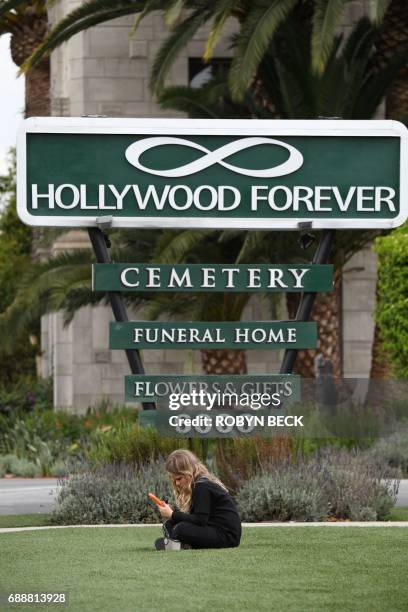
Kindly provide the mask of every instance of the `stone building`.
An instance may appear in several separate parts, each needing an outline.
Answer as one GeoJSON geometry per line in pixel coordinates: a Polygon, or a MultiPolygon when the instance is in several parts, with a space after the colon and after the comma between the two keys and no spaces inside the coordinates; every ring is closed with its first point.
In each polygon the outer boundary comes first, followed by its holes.
{"type": "MultiPolygon", "coordinates": [[[[134,17],[120,18],[77,35],[54,52],[51,59],[51,83],[52,115],[59,116],[103,115],[126,117],[149,117],[170,116],[168,111],[162,111],[152,98],[148,85],[150,68],[157,49],[167,34],[163,20],[159,14],[142,20],[135,36],[130,36],[134,17]]],[[[108,350],[108,323],[112,318],[110,307],[82,308],[68,326],[64,327],[62,313],[46,315],[42,321],[42,375],[54,377],[54,405],[71,411],[82,411],[106,397],[115,402],[123,402],[124,390],[123,376],[130,372],[123,352],[108,350]]],[[[344,376],[368,377],[370,370],[374,324],[372,312],[375,304],[376,258],[369,248],[354,256],[344,271],[342,305],[344,376]]],[[[152,374],[201,373],[199,351],[151,350],[142,353],[147,372],[152,374]]],[[[203,66],[201,59],[207,32],[203,29],[187,46],[176,62],[170,75],[169,84],[186,84],[202,77],[203,66]]],[[[253,373],[273,373],[278,371],[281,356],[277,351],[251,350],[248,354],[248,372],[253,373]]],[[[86,232],[75,230],[63,235],[54,243],[53,252],[77,248],[91,248],[86,232]]],[[[82,2],[75,0],[62,0],[51,9],[51,20],[55,22],[82,2]]],[[[259,301],[252,299],[244,314],[244,319],[253,320],[266,318],[259,301]]],[[[350,3],[345,29],[361,15],[362,2],[350,3]]],[[[231,53],[226,35],[216,47],[214,56],[220,59],[229,57],[231,53]]],[[[231,34],[235,25],[231,21],[228,30],[231,34]]]]}

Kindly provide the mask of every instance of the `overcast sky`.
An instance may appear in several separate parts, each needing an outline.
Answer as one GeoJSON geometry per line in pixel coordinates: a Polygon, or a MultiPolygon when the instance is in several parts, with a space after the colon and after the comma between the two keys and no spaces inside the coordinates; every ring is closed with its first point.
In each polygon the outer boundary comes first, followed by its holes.
{"type": "Polygon", "coordinates": [[[0,146],[0,172],[3,174],[7,166],[6,161],[7,152],[9,148],[15,146],[17,129],[19,124],[22,119],[24,106],[24,77],[17,78],[17,68],[12,62],[9,49],[9,35],[4,35],[0,37],[0,146]]]}

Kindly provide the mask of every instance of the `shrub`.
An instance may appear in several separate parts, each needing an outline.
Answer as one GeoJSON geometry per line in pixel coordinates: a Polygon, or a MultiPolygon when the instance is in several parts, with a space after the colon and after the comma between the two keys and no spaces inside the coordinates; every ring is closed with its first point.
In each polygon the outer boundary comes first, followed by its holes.
{"type": "Polygon", "coordinates": [[[378,440],[369,451],[371,457],[376,464],[380,466],[388,466],[394,468],[399,468],[405,477],[408,475],[408,432],[398,432],[386,438],[378,440]]]}
{"type": "MultiPolygon", "coordinates": [[[[94,430],[102,434],[114,428],[118,423],[125,422],[134,423],[137,419],[137,412],[133,409],[119,409],[105,407],[90,411],[85,415],[70,414],[58,411],[46,410],[35,407],[30,413],[20,410],[7,416],[0,413],[0,453],[5,454],[10,453],[29,460],[39,465],[43,476],[53,475],[52,466],[56,461],[64,461],[81,459],[90,444],[90,432],[94,430]]],[[[61,464],[57,471],[61,473],[61,464]]]]}
{"type": "Polygon", "coordinates": [[[384,520],[395,503],[398,487],[397,472],[391,470],[386,466],[381,466],[375,463],[368,453],[363,453],[327,450],[320,458],[314,460],[320,468],[323,479],[322,486],[330,507],[330,517],[362,521],[373,520],[384,520]]]}
{"type": "Polygon", "coordinates": [[[317,475],[306,469],[292,466],[288,464],[281,464],[281,466],[272,468],[270,472],[255,477],[245,482],[238,492],[236,499],[242,520],[252,522],[272,520],[281,521],[297,520],[302,521],[318,521],[323,519],[327,514],[328,509],[325,503],[325,498],[320,489],[317,475]]]}
{"type": "Polygon", "coordinates": [[[283,436],[277,436],[272,439],[253,437],[248,438],[242,437],[218,439],[215,445],[215,470],[221,479],[231,491],[237,491],[242,481],[247,480],[254,474],[259,473],[264,467],[272,464],[290,460],[292,456],[294,444],[293,440],[283,436]]]}
{"type": "MultiPolygon", "coordinates": [[[[16,208],[16,172],[15,155],[14,151],[11,153],[6,174],[0,176],[0,313],[5,312],[15,298],[21,284],[21,276],[32,266],[31,256],[32,234],[31,228],[20,222],[16,208]]],[[[38,348],[31,343],[33,336],[39,336],[40,330],[40,322],[39,317],[28,327],[21,326],[18,336],[11,339],[13,340],[6,343],[3,332],[0,347],[0,387],[6,386],[12,389],[22,377],[35,377],[35,358],[38,348]]]]}
{"type": "Polygon", "coordinates": [[[56,460],[55,462],[50,465],[49,471],[49,475],[52,476],[60,478],[68,475],[70,471],[69,467],[65,461],[61,460],[56,460]]]}
{"type": "Polygon", "coordinates": [[[386,517],[395,502],[398,484],[396,477],[388,468],[381,468],[365,453],[350,453],[345,450],[325,450],[308,461],[300,460],[296,465],[286,462],[274,466],[242,484],[237,494],[237,503],[243,519],[247,521],[286,520],[313,521],[328,518],[359,520],[381,520],[386,517]]]}
{"type": "Polygon", "coordinates": [[[5,415],[12,420],[18,416],[22,417],[21,413],[29,413],[36,409],[40,411],[52,408],[53,381],[51,377],[46,379],[39,379],[35,381],[29,380],[20,380],[18,384],[15,384],[11,390],[4,388],[0,388],[0,413],[5,415]]]}
{"type": "Polygon", "coordinates": [[[117,463],[133,464],[140,465],[167,455],[177,448],[190,448],[197,456],[202,456],[203,448],[202,441],[198,439],[193,440],[164,437],[151,427],[141,427],[136,423],[122,422],[116,427],[104,430],[99,429],[92,432],[90,449],[87,453],[87,458],[91,464],[96,466],[117,463]]]}
{"type": "Polygon", "coordinates": [[[9,454],[4,456],[0,457],[0,472],[6,473],[10,473],[16,476],[27,477],[31,477],[33,478],[42,476],[40,466],[34,462],[28,460],[23,458],[21,459],[15,455],[9,454]]]}
{"type": "Polygon", "coordinates": [[[376,317],[380,330],[384,348],[389,357],[395,374],[402,378],[408,378],[408,319],[406,315],[408,308],[408,223],[405,224],[388,235],[376,239],[375,248],[379,256],[379,279],[378,283],[379,295],[376,312],[376,317]]]}
{"type": "Polygon", "coordinates": [[[56,508],[52,514],[52,522],[60,524],[146,523],[159,523],[158,513],[146,496],[148,492],[155,492],[160,498],[169,498],[171,494],[171,486],[162,464],[158,462],[142,465],[106,465],[90,472],[72,475],[64,484],[59,494],[56,508]]]}

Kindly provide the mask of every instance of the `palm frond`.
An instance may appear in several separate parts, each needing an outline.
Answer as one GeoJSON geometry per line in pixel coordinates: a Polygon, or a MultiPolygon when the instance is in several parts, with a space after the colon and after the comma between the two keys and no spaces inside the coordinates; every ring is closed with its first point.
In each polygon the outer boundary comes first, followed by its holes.
{"type": "Polygon", "coordinates": [[[359,94],[355,101],[352,114],[354,119],[365,119],[374,116],[377,109],[390,87],[402,68],[408,63],[408,51],[393,58],[386,67],[376,74],[372,74],[365,81],[360,89],[359,94]]]}
{"type": "Polygon", "coordinates": [[[369,56],[374,42],[375,33],[368,18],[363,18],[359,20],[349,35],[342,51],[341,55],[348,64],[352,65],[361,53],[363,49],[367,49],[365,55],[369,56]]]}
{"type": "Polygon", "coordinates": [[[261,6],[257,5],[250,11],[236,39],[234,56],[229,73],[229,82],[232,98],[237,101],[241,101],[263,57],[267,50],[273,36],[278,28],[288,16],[296,4],[298,0],[273,0],[273,2],[267,2],[261,6]]]}
{"type": "Polygon", "coordinates": [[[208,61],[211,59],[215,45],[219,38],[226,21],[231,15],[232,11],[236,4],[236,0],[218,0],[213,8],[214,14],[214,18],[206,44],[203,56],[204,61],[208,61]]]}
{"type": "Polygon", "coordinates": [[[144,17],[153,11],[158,3],[154,0],[146,0],[144,8],[138,13],[136,17],[130,33],[130,37],[135,35],[140,24],[144,17]]]}
{"type": "Polygon", "coordinates": [[[0,19],[0,34],[8,33],[12,33],[19,29],[20,27],[18,15],[14,13],[5,13],[0,19]]]}
{"type": "Polygon", "coordinates": [[[226,230],[223,230],[220,235],[217,241],[221,244],[229,242],[232,239],[241,237],[245,234],[245,230],[237,229],[230,229],[226,230]]]}
{"type": "Polygon", "coordinates": [[[262,243],[265,237],[265,232],[257,231],[247,231],[241,249],[237,257],[236,264],[251,261],[255,252],[260,252],[262,243]]]}
{"type": "Polygon", "coordinates": [[[370,0],[369,5],[369,13],[371,21],[376,25],[379,25],[383,19],[392,0],[370,0]]]}
{"type": "Polygon", "coordinates": [[[343,13],[345,5],[349,0],[315,0],[315,5],[313,19],[312,44],[312,68],[315,73],[322,74],[324,70],[332,48],[333,41],[343,13]]]}
{"type": "Polygon", "coordinates": [[[146,304],[146,317],[151,320],[156,320],[161,316],[178,317],[183,316],[193,320],[197,320],[197,314],[199,310],[198,295],[187,292],[179,292],[177,293],[157,293],[154,298],[150,302],[146,304]]]}
{"type": "Polygon", "coordinates": [[[195,89],[185,86],[167,87],[158,97],[158,101],[163,109],[170,109],[185,112],[190,118],[220,118],[219,106],[213,103],[203,95],[201,88],[195,89]]]}
{"type": "Polygon", "coordinates": [[[91,27],[115,18],[139,12],[143,9],[146,0],[119,0],[113,9],[111,0],[90,0],[79,7],[70,13],[53,28],[44,41],[24,63],[21,68],[21,72],[26,72],[45,56],[49,55],[54,49],[74,35],[91,27]]]}
{"type": "Polygon", "coordinates": [[[188,42],[195,34],[198,30],[211,17],[211,9],[207,2],[201,2],[200,7],[193,12],[190,16],[178,24],[160,48],[153,63],[150,81],[150,86],[156,95],[159,95],[162,91],[165,79],[170,69],[178,55],[188,42]]]}
{"type": "Polygon", "coordinates": [[[153,259],[159,263],[173,263],[182,262],[191,251],[201,242],[201,243],[209,237],[209,236],[214,235],[217,230],[209,229],[203,229],[201,230],[183,230],[175,235],[168,234],[164,235],[159,243],[155,253],[153,259]]]}
{"type": "Polygon", "coordinates": [[[170,0],[169,5],[165,13],[165,22],[167,26],[172,27],[177,21],[180,17],[183,9],[186,3],[185,0],[170,0]]]}
{"type": "Polygon", "coordinates": [[[301,83],[298,78],[296,73],[288,69],[285,63],[276,58],[276,68],[279,76],[280,88],[280,94],[282,98],[282,104],[286,116],[297,119],[302,118],[311,118],[315,117],[315,109],[313,102],[309,103],[309,101],[304,94],[304,90],[301,83]]]}
{"type": "Polygon", "coordinates": [[[62,307],[70,286],[79,282],[86,282],[90,284],[92,255],[89,250],[79,250],[71,253],[62,253],[45,262],[31,266],[22,277],[19,282],[19,287],[15,299],[0,317],[0,334],[5,344],[12,342],[17,337],[42,315],[47,312],[57,310],[62,307]]]}
{"type": "Polygon", "coordinates": [[[27,4],[27,0],[3,0],[0,4],[0,18],[8,12],[16,9],[21,5],[27,4]]]}
{"type": "Polygon", "coordinates": [[[347,43],[346,47],[338,60],[344,62],[345,78],[345,88],[347,92],[347,96],[344,100],[343,108],[341,109],[343,117],[351,117],[353,114],[354,103],[360,94],[362,86],[365,82],[371,72],[370,65],[370,58],[372,57],[375,34],[373,29],[367,19],[362,19],[354,29],[347,43]],[[359,33],[359,37],[355,35],[355,32],[359,33]]]}
{"type": "Polygon", "coordinates": [[[287,20],[280,29],[279,35],[273,43],[270,50],[266,56],[270,64],[275,65],[275,74],[274,79],[278,81],[275,87],[279,92],[276,96],[276,104],[284,116],[289,116],[295,118],[315,118],[318,114],[318,101],[319,83],[312,71],[310,62],[311,46],[310,29],[294,14],[292,18],[287,20]],[[290,115],[287,109],[291,109],[290,115]]]}

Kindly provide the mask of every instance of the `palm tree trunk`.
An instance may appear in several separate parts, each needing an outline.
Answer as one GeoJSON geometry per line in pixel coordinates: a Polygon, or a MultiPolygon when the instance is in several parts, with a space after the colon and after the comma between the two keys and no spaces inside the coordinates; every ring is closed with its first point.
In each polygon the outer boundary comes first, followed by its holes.
{"type": "MultiPolygon", "coordinates": [[[[51,114],[50,101],[50,62],[48,57],[28,72],[25,77],[25,118],[31,117],[48,116],[51,114]]],[[[40,261],[43,256],[49,254],[48,251],[41,248],[41,243],[44,233],[44,228],[32,228],[32,261],[40,261]]]]}
{"type": "Polygon", "coordinates": [[[27,73],[25,80],[25,117],[40,116],[50,116],[50,63],[48,57],[27,73]]]}
{"type": "MultiPolygon", "coordinates": [[[[304,378],[315,378],[315,373],[314,362],[316,357],[320,352],[326,359],[330,360],[333,366],[333,376],[340,377],[342,373],[342,345],[341,322],[341,295],[342,289],[341,272],[336,272],[334,276],[334,290],[331,292],[318,294],[312,310],[311,320],[317,322],[318,328],[318,340],[317,349],[313,350],[299,350],[295,361],[294,372],[300,375],[304,378]]],[[[300,294],[287,293],[287,307],[289,318],[294,320],[300,299],[300,294]]]]}
{"type": "Polygon", "coordinates": [[[382,341],[380,332],[378,324],[375,325],[372,353],[372,357],[370,375],[370,379],[382,379],[387,377],[390,373],[390,369],[389,365],[387,361],[387,355],[384,350],[382,346],[382,341]]]}
{"type": "Polygon", "coordinates": [[[246,374],[247,370],[246,354],[245,350],[239,349],[201,349],[202,364],[204,372],[209,375],[216,375],[229,374],[233,375],[246,374]]]}

